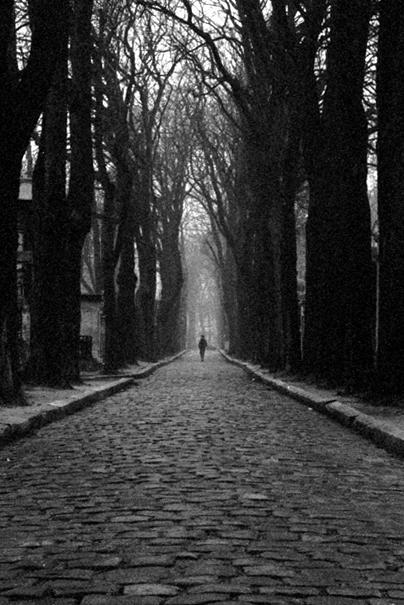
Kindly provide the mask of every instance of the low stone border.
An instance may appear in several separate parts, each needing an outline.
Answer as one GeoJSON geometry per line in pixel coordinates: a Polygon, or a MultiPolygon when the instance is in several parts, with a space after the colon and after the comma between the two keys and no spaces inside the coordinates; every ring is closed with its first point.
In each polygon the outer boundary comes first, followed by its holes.
{"type": "Polygon", "coordinates": [[[143,369],[130,369],[112,374],[107,374],[88,372],[83,372],[82,375],[83,379],[87,381],[96,380],[109,380],[121,378],[128,378],[141,379],[149,376],[157,369],[174,361],[182,356],[187,352],[184,350],[170,357],[162,359],[154,363],[149,364],[143,369]]]}
{"type": "Polygon", "coordinates": [[[326,397],[314,388],[306,389],[292,385],[286,382],[270,376],[260,370],[258,366],[231,357],[221,349],[220,354],[229,362],[238,366],[275,390],[282,393],[311,408],[337,421],[341,424],[355,431],[391,453],[404,457],[404,430],[395,429],[383,421],[368,415],[345,403],[339,401],[333,397],[326,397]]]}
{"type": "Polygon", "coordinates": [[[160,360],[141,371],[137,372],[131,375],[136,379],[140,378],[138,379],[144,378],[150,376],[153,372],[159,368],[164,366],[178,359],[184,355],[186,351],[185,350],[176,354],[171,357],[160,360]]]}
{"type": "MultiPolygon", "coordinates": [[[[115,376],[116,380],[108,385],[93,389],[89,392],[84,394],[83,393],[67,400],[59,400],[43,404],[37,409],[32,408],[32,413],[26,418],[22,420],[17,420],[7,424],[4,428],[0,428],[0,448],[1,448],[13,441],[28,435],[44,426],[90,406],[97,402],[129,387],[134,384],[136,380],[148,377],[159,368],[174,361],[183,355],[185,350],[171,357],[163,359],[155,363],[151,364],[143,370],[133,373],[129,376],[119,377],[115,376]]],[[[100,376],[97,378],[101,379],[104,377],[100,376]]]]}

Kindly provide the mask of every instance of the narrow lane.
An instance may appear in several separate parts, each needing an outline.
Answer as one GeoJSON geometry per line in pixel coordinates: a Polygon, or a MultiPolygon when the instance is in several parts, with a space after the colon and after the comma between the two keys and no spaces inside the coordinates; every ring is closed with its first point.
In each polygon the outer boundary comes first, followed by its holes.
{"type": "Polygon", "coordinates": [[[252,380],[241,370],[224,362],[218,354],[209,352],[203,364],[194,353],[162,369],[140,385],[41,430],[38,434],[0,451],[0,604],[73,605],[179,605],[251,603],[319,605],[404,605],[404,463],[328,419],[252,380]]]}

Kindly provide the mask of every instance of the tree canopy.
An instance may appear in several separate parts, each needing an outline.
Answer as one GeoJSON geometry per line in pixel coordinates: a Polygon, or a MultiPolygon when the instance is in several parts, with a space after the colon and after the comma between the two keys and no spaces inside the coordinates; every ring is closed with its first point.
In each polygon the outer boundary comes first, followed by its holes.
{"type": "Polygon", "coordinates": [[[38,383],[70,385],[80,379],[80,294],[83,282],[103,299],[103,366],[110,371],[144,358],[150,360],[179,351],[209,322],[218,346],[226,346],[232,354],[263,364],[273,371],[292,371],[356,391],[403,392],[403,342],[402,167],[396,152],[403,142],[402,16],[385,0],[222,0],[218,2],[179,0],[73,0],[69,2],[6,1],[0,10],[0,163],[0,241],[4,242],[0,268],[0,401],[5,402],[21,397],[21,377],[38,383]],[[29,143],[33,167],[33,281],[30,299],[31,332],[27,360],[19,352],[19,299],[17,295],[18,227],[18,183],[29,143]]]}

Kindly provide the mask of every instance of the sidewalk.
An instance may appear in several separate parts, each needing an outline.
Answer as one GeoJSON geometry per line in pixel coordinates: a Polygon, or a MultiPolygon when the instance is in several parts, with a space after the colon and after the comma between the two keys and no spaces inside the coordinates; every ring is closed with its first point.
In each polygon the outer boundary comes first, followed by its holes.
{"type": "Polygon", "coordinates": [[[230,362],[242,368],[248,373],[277,391],[283,393],[313,409],[332,418],[355,431],[364,437],[390,452],[400,456],[404,456],[404,404],[400,407],[372,405],[363,401],[358,398],[341,396],[337,391],[321,389],[296,380],[290,381],[281,380],[275,377],[267,370],[259,366],[230,357],[224,351],[220,351],[224,358],[230,362]]]}
{"type": "Polygon", "coordinates": [[[5,407],[0,407],[0,448],[12,441],[28,434],[43,426],[89,406],[130,386],[136,384],[136,380],[147,377],[160,367],[169,363],[181,356],[183,352],[172,357],[163,359],[155,363],[149,363],[141,362],[137,365],[130,366],[113,374],[108,375],[97,372],[82,372],[82,378],[83,382],[72,389],[61,389],[25,386],[24,390],[28,404],[27,406],[5,407]]]}

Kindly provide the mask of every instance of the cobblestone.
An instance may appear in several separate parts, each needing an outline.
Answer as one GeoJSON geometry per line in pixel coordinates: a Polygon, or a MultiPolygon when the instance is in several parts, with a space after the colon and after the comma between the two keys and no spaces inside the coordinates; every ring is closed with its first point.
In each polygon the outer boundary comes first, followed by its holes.
{"type": "Polygon", "coordinates": [[[270,605],[404,605],[404,471],[402,462],[353,433],[250,378],[241,370],[224,362],[218,354],[209,352],[203,364],[191,353],[129,390],[115,395],[93,407],[43,428],[35,435],[8,446],[0,452],[0,605],[232,605],[264,603],[270,605]]]}

